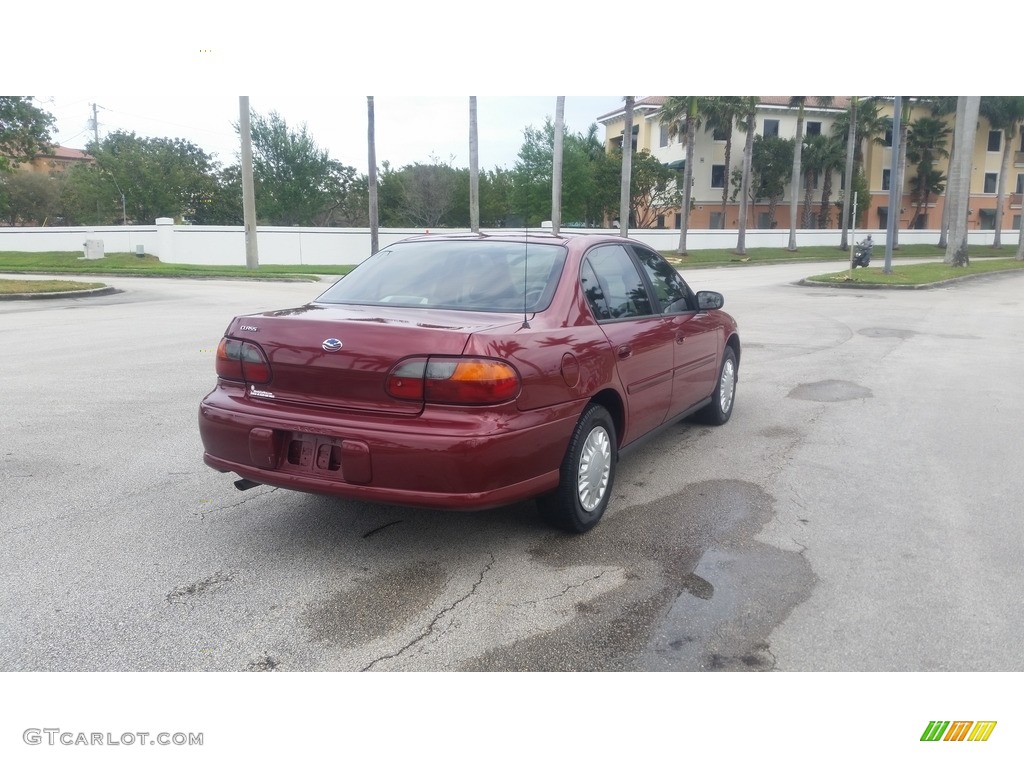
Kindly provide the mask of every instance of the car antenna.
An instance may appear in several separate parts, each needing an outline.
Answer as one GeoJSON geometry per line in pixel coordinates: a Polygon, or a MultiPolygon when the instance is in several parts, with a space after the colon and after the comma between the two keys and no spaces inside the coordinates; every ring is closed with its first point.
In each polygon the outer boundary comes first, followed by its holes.
{"type": "Polygon", "coordinates": [[[524,279],[523,302],[523,323],[520,329],[530,329],[530,325],[528,321],[527,312],[527,308],[528,266],[528,230],[527,232],[527,236],[524,240],[524,279]]]}

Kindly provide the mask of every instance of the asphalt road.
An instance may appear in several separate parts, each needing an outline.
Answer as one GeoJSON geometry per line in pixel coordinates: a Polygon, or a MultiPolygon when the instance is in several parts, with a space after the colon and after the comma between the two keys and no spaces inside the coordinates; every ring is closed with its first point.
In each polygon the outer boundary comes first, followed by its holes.
{"type": "Polygon", "coordinates": [[[729,425],[714,429],[684,421],[622,462],[611,507],[600,525],[586,536],[568,536],[544,527],[532,502],[485,513],[443,513],[357,503],[261,487],[243,493],[202,463],[196,416],[198,402],[213,385],[213,350],[233,314],[302,304],[325,287],[299,283],[103,278],[125,292],[97,298],[4,302],[0,313],[0,671],[33,670],[904,670],[1023,671],[1024,521],[1019,511],[1024,472],[1024,365],[1018,336],[1024,324],[1024,275],[997,276],[923,292],[797,288],[792,281],[830,267],[808,264],[686,271],[692,287],[721,290],[740,325],[743,350],[735,411],[729,425]]]}

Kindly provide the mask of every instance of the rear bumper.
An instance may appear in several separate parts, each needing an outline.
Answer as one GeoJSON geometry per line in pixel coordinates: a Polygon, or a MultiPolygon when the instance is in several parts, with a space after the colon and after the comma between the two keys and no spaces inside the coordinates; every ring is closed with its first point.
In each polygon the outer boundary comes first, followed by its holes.
{"type": "Polygon", "coordinates": [[[204,448],[204,463],[219,471],[235,473],[245,479],[282,488],[406,506],[471,510],[499,506],[527,499],[556,488],[559,480],[559,465],[584,403],[571,403],[524,413],[509,407],[497,410],[433,408],[414,418],[379,418],[329,414],[275,404],[253,403],[217,388],[199,406],[199,426],[204,448]]]}

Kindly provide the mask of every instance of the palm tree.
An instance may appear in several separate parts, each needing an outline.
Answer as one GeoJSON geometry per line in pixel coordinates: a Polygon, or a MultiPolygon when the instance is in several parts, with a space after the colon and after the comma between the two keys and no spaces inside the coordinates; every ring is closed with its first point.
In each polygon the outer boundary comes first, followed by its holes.
{"type": "MultiPolygon", "coordinates": [[[[798,108],[797,129],[794,148],[794,160],[791,184],[790,225],[789,242],[786,250],[797,251],[796,236],[797,213],[799,205],[798,193],[801,176],[801,158],[803,147],[803,137],[805,105],[809,97],[805,96],[791,96],[788,106],[798,108]]],[[[821,106],[830,106],[833,97],[819,97],[815,98],[821,106]]]]}
{"type": "MultiPolygon", "coordinates": [[[[954,127],[950,134],[951,140],[947,174],[948,180],[946,187],[946,196],[940,228],[940,234],[937,246],[946,250],[949,225],[951,186],[954,164],[958,161],[956,157],[957,143],[954,127]]],[[[941,119],[956,112],[957,96],[941,96],[939,97],[928,97],[931,107],[931,115],[941,119]]]]}
{"type": "Polygon", "coordinates": [[[988,118],[991,128],[1003,132],[1003,151],[1000,170],[997,181],[997,191],[994,238],[991,246],[995,249],[1001,248],[1001,234],[1002,220],[1005,197],[1005,181],[1009,174],[1011,146],[1024,119],[1024,97],[1019,96],[981,97],[980,113],[988,118]]]}
{"type": "Polygon", "coordinates": [[[907,140],[912,104],[912,100],[919,97],[907,97],[901,98],[900,131],[897,157],[893,167],[891,182],[895,184],[897,192],[897,212],[889,212],[893,217],[893,249],[899,249],[898,239],[900,227],[899,212],[902,208],[902,203],[905,177],[907,140]]]}
{"type": "Polygon", "coordinates": [[[967,234],[967,215],[970,193],[971,165],[980,104],[980,96],[962,96],[957,98],[956,122],[954,130],[955,139],[954,154],[957,158],[955,163],[951,162],[949,192],[947,196],[947,205],[951,206],[949,240],[946,247],[944,263],[954,266],[969,266],[967,234]]]}
{"type": "Polygon", "coordinates": [[[742,118],[738,123],[738,127],[746,133],[744,148],[738,230],[738,236],[736,254],[745,255],[745,238],[747,219],[747,210],[751,179],[751,172],[753,149],[753,143],[756,126],[756,111],[759,100],[756,96],[740,97],[742,105],[742,118]]]}
{"type": "Polygon", "coordinates": [[[678,134],[682,123],[687,145],[684,171],[683,208],[681,212],[680,239],[676,254],[687,255],[686,240],[692,197],[693,173],[693,158],[695,154],[695,136],[701,121],[700,98],[695,96],[669,96],[662,106],[660,122],[668,125],[670,137],[678,134]]]}
{"type": "Polygon", "coordinates": [[[469,173],[470,187],[469,191],[470,213],[470,227],[472,232],[480,232],[479,199],[479,168],[477,118],[477,102],[475,96],[469,96],[469,146],[470,166],[469,173]]]}
{"type": "Polygon", "coordinates": [[[635,96],[626,96],[625,101],[625,120],[622,151],[622,167],[620,193],[619,218],[620,235],[624,237],[628,235],[630,207],[633,115],[635,100],[635,96]]]}
{"type": "Polygon", "coordinates": [[[564,113],[565,96],[557,96],[556,103],[553,148],[552,201],[552,234],[558,234],[561,221],[561,210],[563,159],[564,113]]]}
{"type": "MultiPolygon", "coordinates": [[[[844,176],[845,185],[842,210],[842,231],[841,242],[839,246],[840,250],[846,251],[849,247],[848,238],[851,211],[854,165],[857,142],[857,97],[852,97],[851,100],[846,135],[846,154],[844,176]]],[[[834,133],[837,126],[833,126],[834,133]]],[[[842,134],[837,132],[837,136],[842,134]]]]}
{"type": "Polygon", "coordinates": [[[371,255],[379,251],[379,220],[378,197],[378,187],[376,169],[375,134],[374,96],[367,96],[368,120],[368,182],[369,216],[371,243],[371,255]]]}
{"type": "MultiPolygon", "coordinates": [[[[704,103],[705,117],[704,126],[706,131],[710,131],[724,137],[725,144],[724,151],[725,179],[728,180],[731,172],[731,153],[733,129],[737,118],[742,115],[743,103],[741,97],[719,96],[705,98],[704,103]]],[[[729,189],[729,184],[724,182],[723,187],[721,212],[722,228],[725,228],[726,217],[729,189]]]]}
{"type": "Polygon", "coordinates": [[[831,200],[833,171],[841,166],[846,156],[843,144],[838,138],[819,136],[813,138],[817,139],[813,158],[814,164],[822,179],[822,193],[817,222],[817,228],[822,229],[829,227],[831,216],[831,200]]]}
{"type": "Polygon", "coordinates": [[[927,209],[929,199],[932,194],[941,194],[944,188],[945,176],[935,166],[937,160],[950,157],[946,145],[951,132],[945,121],[929,116],[921,116],[909,126],[907,137],[906,156],[908,160],[916,165],[916,176],[911,179],[911,194],[916,203],[912,226],[916,227],[922,211],[927,209]]]}

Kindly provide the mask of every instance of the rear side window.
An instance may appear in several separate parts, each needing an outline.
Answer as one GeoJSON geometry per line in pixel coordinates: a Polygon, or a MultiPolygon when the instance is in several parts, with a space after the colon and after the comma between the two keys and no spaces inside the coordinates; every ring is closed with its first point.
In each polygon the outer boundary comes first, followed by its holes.
{"type": "Polygon", "coordinates": [[[580,275],[584,292],[597,319],[615,319],[647,316],[655,314],[643,279],[626,249],[620,245],[601,245],[588,252],[580,275]]]}
{"type": "Polygon", "coordinates": [[[540,311],[549,305],[562,270],[566,254],[565,248],[559,245],[479,240],[454,240],[398,243],[372,256],[320,296],[317,302],[368,305],[389,305],[506,312],[540,311]]]}

